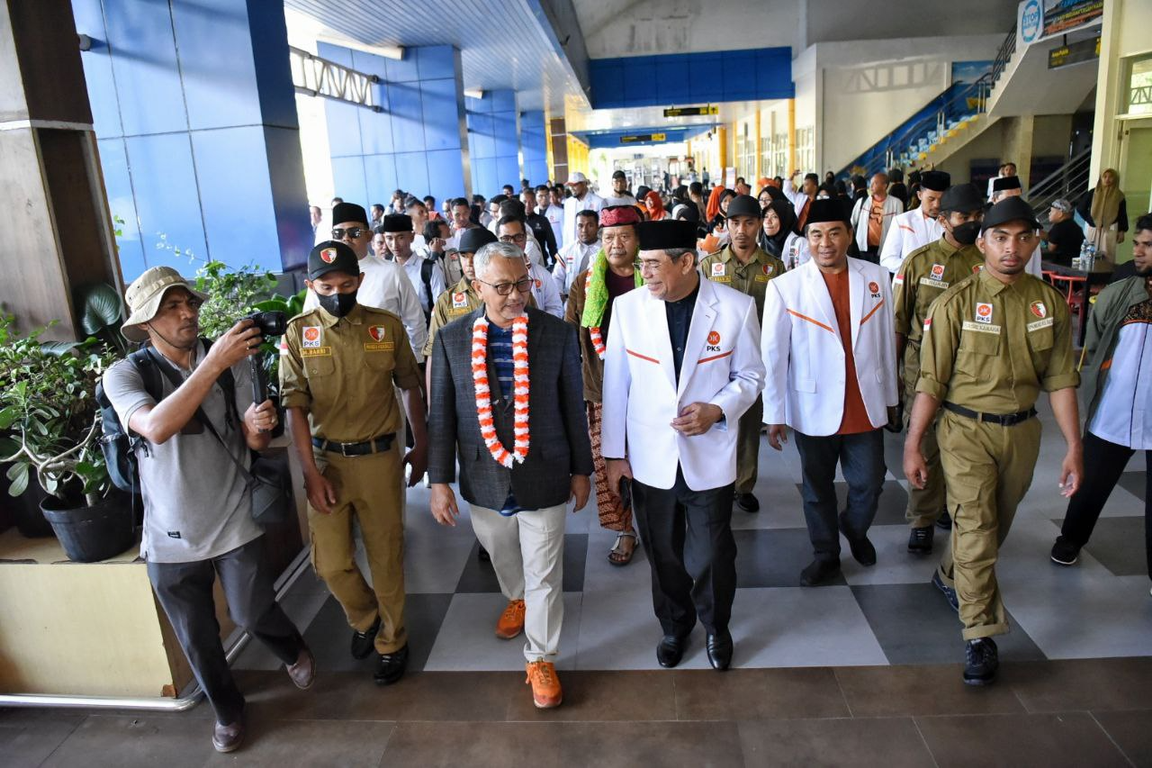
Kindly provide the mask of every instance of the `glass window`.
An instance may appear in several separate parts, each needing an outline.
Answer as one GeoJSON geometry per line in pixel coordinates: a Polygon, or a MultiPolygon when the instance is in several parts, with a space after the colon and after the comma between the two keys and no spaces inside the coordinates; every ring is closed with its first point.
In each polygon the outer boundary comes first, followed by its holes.
{"type": "Polygon", "coordinates": [[[1152,114],[1152,55],[1132,61],[1128,95],[1127,114],[1152,114]]]}

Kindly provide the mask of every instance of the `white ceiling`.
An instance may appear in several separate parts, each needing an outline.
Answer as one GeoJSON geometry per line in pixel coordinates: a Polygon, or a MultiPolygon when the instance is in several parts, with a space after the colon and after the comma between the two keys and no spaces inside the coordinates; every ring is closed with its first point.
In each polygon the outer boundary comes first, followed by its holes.
{"type": "Polygon", "coordinates": [[[528,0],[422,0],[285,0],[285,8],[310,17],[327,37],[343,37],[367,46],[453,45],[461,50],[464,88],[485,90],[515,89],[520,110],[550,109],[562,115],[566,103],[579,107],[588,103],[569,63],[558,54],[549,23],[536,19],[528,0]]]}

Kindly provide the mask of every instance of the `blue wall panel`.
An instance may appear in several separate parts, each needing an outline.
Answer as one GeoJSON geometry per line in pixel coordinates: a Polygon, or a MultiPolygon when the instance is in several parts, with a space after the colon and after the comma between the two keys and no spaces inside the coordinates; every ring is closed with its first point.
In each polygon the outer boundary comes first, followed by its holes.
{"type": "Polygon", "coordinates": [[[397,153],[393,156],[395,160],[396,175],[399,187],[421,198],[430,190],[426,156],[425,152],[413,152],[409,153],[397,153]]]}
{"type": "Polygon", "coordinates": [[[465,187],[464,171],[460,149],[447,150],[433,151],[427,153],[427,163],[429,182],[429,194],[434,195],[439,203],[448,198],[460,196],[464,193],[465,187]]]}
{"type": "Polygon", "coordinates": [[[279,270],[281,265],[272,193],[268,183],[268,156],[262,126],[250,126],[192,133],[193,150],[201,194],[201,205],[208,248],[213,257],[233,266],[253,263],[270,270],[279,270]]]}
{"type": "Polygon", "coordinates": [[[242,125],[256,125],[261,123],[260,102],[254,96],[257,90],[249,21],[245,5],[234,0],[172,0],[172,17],[178,43],[182,78],[190,128],[194,130],[242,125]]]}
{"type": "Polygon", "coordinates": [[[424,116],[419,83],[389,83],[388,92],[392,126],[394,148],[395,152],[409,152],[425,150],[424,125],[424,116]]]}
{"type": "Polygon", "coordinates": [[[523,164],[523,172],[533,186],[543,183],[547,177],[547,141],[545,133],[544,113],[540,110],[521,113],[520,120],[521,149],[523,164]]]}
{"type": "Polygon", "coordinates": [[[485,93],[482,99],[466,98],[468,131],[473,191],[489,197],[498,193],[500,187],[508,183],[519,189],[520,171],[520,141],[514,92],[510,90],[496,90],[485,93]]]}
{"type": "Polygon", "coordinates": [[[457,72],[456,51],[450,46],[426,46],[415,49],[418,67],[418,76],[421,81],[439,79],[456,79],[457,72]]]}
{"type": "Polygon", "coordinates": [[[108,40],[113,58],[113,68],[124,134],[129,136],[187,130],[188,126],[177,64],[171,17],[167,3],[147,3],[104,0],[108,40]]]}
{"type": "Polygon", "coordinates": [[[177,257],[170,251],[156,247],[163,234],[168,245],[191,251],[198,257],[205,258],[207,253],[190,141],[187,132],[126,138],[126,144],[129,167],[133,169],[133,186],[145,260],[148,267],[164,264],[172,266],[184,273],[194,270],[187,258],[177,257]],[[141,168],[149,169],[147,173],[137,172],[141,168]]]}
{"type": "Polygon", "coordinates": [[[125,221],[119,241],[123,276],[131,281],[146,267],[168,263],[186,273],[196,265],[156,245],[162,232],[167,244],[236,266],[254,256],[268,269],[299,262],[311,238],[282,4],[281,0],[72,0],[79,31],[95,38],[92,50],[81,53],[111,212],[125,221]]]}
{"type": "Polygon", "coordinates": [[[370,204],[366,180],[364,159],[361,155],[353,157],[332,157],[332,167],[335,195],[349,202],[355,202],[366,207],[370,204]]]}
{"type": "Polygon", "coordinates": [[[762,99],[794,98],[794,88],[791,78],[791,47],[776,47],[761,49],[590,60],[591,101],[593,108],[622,108],[762,99]]]}
{"type": "Polygon", "coordinates": [[[422,106],[422,119],[425,136],[425,146],[426,150],[461,149],[458,113],[458,85],[456,80],[442,78],[422,81],[420,87],[422,106]]]}
{"type": "Polygon", "coordinates": [[[391,154],[381,154],[377,155],[366,155],[363,159],[363,165],[366,188],[366,196],[363,201],[366,208],[374,203],[386,204],[390,201],[393,191],[400,186],[397,174],[395,155],[391,154]]]}
{"type": "MultiPolygon", "coordinates": [[[[141,238],[125,148],[125,140],[120,138],[98,140],[98,148],[109,208],[114,220],[120,219],[123,223],[114,223],[114,227],[122,231],[116,239],[121,266],[125,276],[141,274],[146,268],[144,248],[141,238]]],[[[155,245],[150,239],[149,248],[155,245]]]]}

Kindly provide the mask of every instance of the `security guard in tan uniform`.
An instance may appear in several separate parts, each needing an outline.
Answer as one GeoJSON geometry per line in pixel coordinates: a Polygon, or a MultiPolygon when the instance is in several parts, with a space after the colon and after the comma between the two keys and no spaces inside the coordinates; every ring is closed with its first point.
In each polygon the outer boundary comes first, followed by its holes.
{"type": "Polygon", "coordinates": [[[330,241],[317,245],[309,255],[307,285],[318,296],[320,307],[291,319],[281,346],[280,371],[281,395],[294,447],[301,461],[309,504],[308,512],[313,566],[342,606],[354,632],[350,651],[355,658],[364,659],[375,649],[379,656],[373,679],[384,686],[401,679],[409,656],[404,618],[403,523],[404,464],[411,464],[412,485],[424,475],[427,463],[425,408],[420,392],[420,373],[402,321],[393,313],[357,304],[356,292],[363,280],[355,252],[343,243],[330,241]],[[356,562],[352,518],[359,522],[371,574],[372,586],[366,582],[356,562]],[[415,447],[404,456],[400,408],[393,394],[394,385],[402,390],[415,447]]]}
{"type": "MultiPolygon", "coordinates": [[[[702,259],[699,267],[705,277],[753,297],[756,303],[758,322],[763,317],[765,290],[769,281],[784,273],[785,267],[782,261],[759,248],[757,238],[763,219],[763,213],[757,200],[749,195],[741,195],[732,199],[727,210],[727,229],[730,236],[729,246],[702,259]]],[[[737,476],[735,486],[735,505],[745,512],[754,513],[759,511],[760,505],[753,492],[758,475],[758,461],[763,411],[763,400],[757,398],[739,420],[737,444],[737,476]]]]}
{"type": "Polygon", "coordinates": [[[936,430],[952,523],[951,543],[933,580],[960,615],[966,647],[965,684],[984,685],[993,682],[998,666],[997,649],[992,637],[1009,630],[994,570],[999,548],[1010,528],[1017,505],[1029,489],[1039,450],[1041,429],[1034,406],[1041,390],[1049,392],[1051,406],[1068,448],[1059,475],[1063,496],[1070,497],[1080,485],[1083,469],[1076,391],[1079,379],[1072,350],[1069,309],[1059,293],[1024,270],[1038,243],[1039,225],[1031,208],[1018,196],[998,203],[986,213],[977,244],[986,260],[982,271],[949,288],[931,307],[924,326],[920,376],[904,453],[904,471],[912,486],[923,489],[931,471],[920,448],[941,404],[944,409],[936,430]]]}
{"type": "MultiPolygon", "coordinates": [[[[983,256],[975,245],[983,213],[983,200],[978,189],[972,183],[950,187],[944,194],[938,219],[944,231],[940,239],[913,252],[902,264],[893,281],[893,293],[897,359],[904,359],[902,400],[908,407],[903,419],[905,429],[908,425],[920,370],[920,348],[924,322],[932,302],[951,286],[978,271],[983,264],[983,256]]],[[[925,554],[933,549],[934,523],[946,531],[951,527],[951,520],[945,508],[944,480],[940,470],[939,452],[934,426],[925,433],[922,448],[929,470],[929,478],[924,489],[911,489],[906,516],[911,526],[908,547],[909,552],[925,554]]]]}

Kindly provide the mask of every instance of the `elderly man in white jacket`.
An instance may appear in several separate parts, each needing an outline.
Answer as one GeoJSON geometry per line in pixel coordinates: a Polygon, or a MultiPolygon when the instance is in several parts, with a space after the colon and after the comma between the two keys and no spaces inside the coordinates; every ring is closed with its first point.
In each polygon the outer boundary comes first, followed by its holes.
{"type": "Polygon", "coordinates": [[[881,267],[846,255],[853,234],[839,202],[816,200],[812,205],[806,229],[813,260],[767,284],[761,345],[767,377],[764,393],[764,422],[770,425],[768,442],[779,451],[788,425],[794,430],[802,465],[804,514],[816,557],[801,573],[800,583],[807,587],[825,582],[840,574],[840,532],[844,533],[856,561],[868,567],[876,563],[876,552],[867,537],[886,473],[882,430],[897,402],[895,343],[891,293],[887,272],[881,267]],[[838,461],[849,487],[847,509],[840,517],[834,483],[838,461]]]}
{"type": "Polygon", "coordinates": [[[695,262],[696,228],[693,222],[670,220],[638,224],[639,258],[645,286],[615,298],[604,360],[602,443],[610,489],[618,492],[622,478],[629,478],[637,525],[648,552],[652,575],[654,608],[665,635],[656,649],[659,664],[672,668],[680,662],[690,633],[698,617],[706,629],[706,651],[712,667],[721,670],[730,666],[733,649],[729,623],[736,584],[734,539],[730,526],[736,474],[737,422],[760,391],[765,373],[757,348],[756,304],[751,297],[701,278],[695,262]]]}

